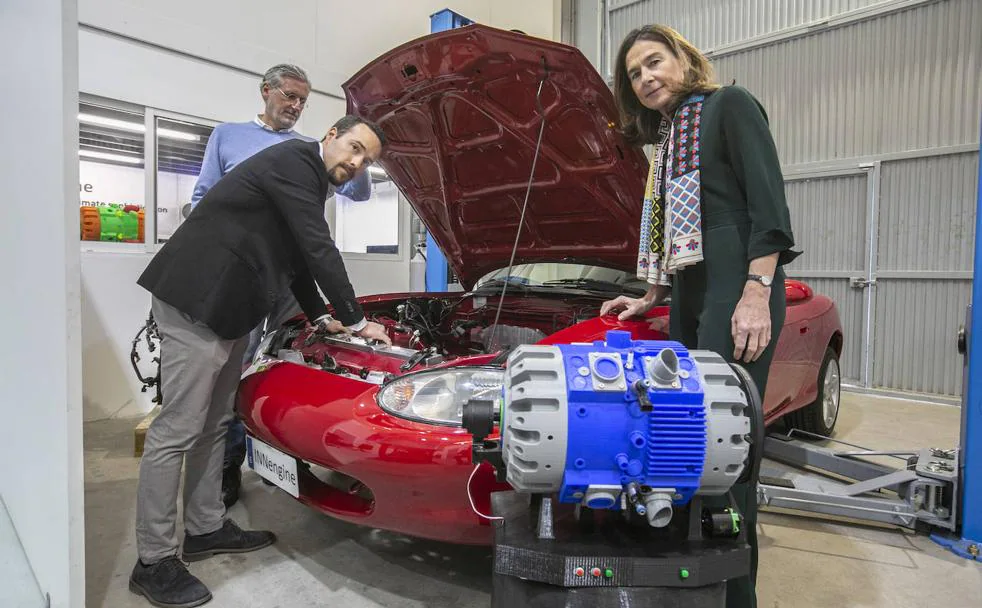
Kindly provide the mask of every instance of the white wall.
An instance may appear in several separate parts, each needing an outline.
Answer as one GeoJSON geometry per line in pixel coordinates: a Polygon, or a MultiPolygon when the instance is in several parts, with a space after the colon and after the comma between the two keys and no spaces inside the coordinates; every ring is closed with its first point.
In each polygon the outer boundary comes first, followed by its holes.
{"type": "MultiPolygon", "coordinates": [[[[0,254],[4,295],[0,300],[5,346],[0,353],[0,463],[0,490],[42,591],[49,593],[54,608],[84,605],[84,549],[79,282],[77,126],[77,73],[75,0],[4,0],[0,22],[0,57],[7,61],[29,56],[31,69],[17,71],[17,87],[30,92],[32,113],[38,120],[8,120],[3,129],[6,145],[0,146],[0,183],[4,184],[4,213],[0,228],[0,254]]],[[[0,586],[25,585],[26,581],[4,581],[8,569],[0,570],[0,586]]]]}
{"type": "MultiPolygon", "coordinates": [[[[174,0],[168,4],[149,0],[79,0],[79,90],[84,93],[218,121],[245,121],[262,111],[257,76],[272,65],[286,61],[298,63],[308,72],[315,90],[296,130],[318,138],[345,110],[340,84],[381,52],[429,33],[429,15],[446,7],[481,23],[557,40],[560,36],[560,0],[377,0],[359,5],[337,0],[282,0],[274,5],[264,0],[174,0]]],[[[130,343],[147,316],[149,295],[134,283],[153,254],[82,251],[82,279],[85,419],[133,415],[149,411],[151,394],[143,394],[129,364],[130,343]]],[[[401,255],[396,259],[371,260],[357,255],[344,255],[348,272],[358,295],[409,289],[408,210],[403,203],[401,255]]]]}
{"type": "Polygon", "coordinates": [[[429,33],[429,15],[447,7],[474,21],[506,29],[520,29],[531,35],[556,40],[560,39],[559,0],[375,0],[359,4],[341,0],[281,0],[273,6],[266,0],[175,0],[165,3],[148,0],[79,0],[79,19],[82,23],[239,68],[260,73],[271,65],[285,60],[299,63],[310,75],[315,88],[340,95],[340,84],[371,59],[394,46],[429,33]]]}

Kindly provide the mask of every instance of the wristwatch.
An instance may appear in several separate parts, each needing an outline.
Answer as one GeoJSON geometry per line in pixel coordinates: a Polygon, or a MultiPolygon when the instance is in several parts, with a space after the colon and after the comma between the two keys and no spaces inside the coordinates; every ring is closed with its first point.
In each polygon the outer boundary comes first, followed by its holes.
{"type": "Polygon", "coordinates": [[[773,281],[773,277],[766,275],[748,274],[747,279],[761,283],[764,287],[770,287],[773,281]]]}

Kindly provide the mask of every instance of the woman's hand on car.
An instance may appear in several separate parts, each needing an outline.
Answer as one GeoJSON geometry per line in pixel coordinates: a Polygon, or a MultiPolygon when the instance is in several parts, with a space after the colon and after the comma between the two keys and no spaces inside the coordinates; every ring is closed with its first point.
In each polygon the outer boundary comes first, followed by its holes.
{"type": "Polygon", "coordinates": [[[601,307],[600,316],[618,313],[618,320],[623,321],[635,316],[642,316],[655,306],[661,303],[667,296],[670,290],[665,286],[652,286],[646,295],[640,298],[633,298],[623,295],[603,303],[601,307]]]}

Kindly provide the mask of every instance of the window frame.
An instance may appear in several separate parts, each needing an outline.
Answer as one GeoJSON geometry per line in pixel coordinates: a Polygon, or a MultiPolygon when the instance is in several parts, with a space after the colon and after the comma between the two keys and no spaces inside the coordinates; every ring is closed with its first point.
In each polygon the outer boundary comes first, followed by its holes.
{"type": "MultiPolygon", "coordinates": [[[[119,253],[124,254],[145,253],[154,254],[162,248],[165,243],[157,243],[157,212],[158,208],[157,193],[157,142],[156,123],[158,117],[166,119],[188,122],[214,129],[221,121],[166,110],[86,93],[80,91],[78,100],[79,104],[92,104],[128,112],[142,113],[145,127],[144,138],[144,241],[140,243],[119,243],[95,241],[80,241],[81,252],[102,253],[119,253]]],[[[79,145],[76,141],[76,153],[79,145]]]]}
{"type": "MultiPolygon", "coordinates": [[[[146,181],[149,165],[147,155],[147,141],[146,133],[144,133],[144,155],[143,159],[144,181],[145,188],[144,193],[144,243],[120,243],[80,240],[80,247],[82,252],[108,253],[142,253],[146,251],[148,224],[151,221],[146,186],[146,181]]],[[[91,104],[127,112],[142,113],[146,126],[146,118],[147,108],[141,105],[79,92],[78,104],[91,104]]],[[[78,154],[79,143],[76,139],[76,154],[78,154]]],[[[76,106],[76,114],[79,110],[76,106]]],[[[79,161],[83,160],[79,157],[79,161]]]]}
{"type": "MultiPolygon", "coordinates": [[[[140,243],[127,243],[92,241],[80,241],[81,251],[89,253],[156,254],[166,243],[157,243],[157,221],[158,213],[157,184],[158,180],[156,123],[158,118],[188,122],[214,129],[223,122],[212,119],[80,92],[78,102],[92,104],[130,112],[143,113],[145,129],[144,136],[144,241],[140,243]]],[[[345,260],[362,261],[406,262],[411,259],[410,213],[411,205],[401,190],[396,186],[398,203],[398,253],[357,253],[341,252],[345,260]]],[[[333,195],[327,200],[325,218],[334,234],[337,226],[337,198],[333,195]]]]}
{"type": "MultiPolygon", "coordinates": [[[[152,139],[152,147],[145,147],[145,150],[149,150],[152,157],[153,171],[148,177],[146,184],[148,196],[152,193],[153,206],[152,233],[150,227],[151,222],[145,219],[145,236],[148,252],[155,253],[167,243],[157,241],[157,225],[156,220],[158,216],[157,185],[157,175],[159,171],[157,164],[157,142],[156,123],[158,117],[173,120],[193,123],[198,125],[210,127],[214,130],[222,122],[200,117],[148,107],[146,107],[146,135],[152,139]]],[[[151,142],[147,142],[144,146],[149,146],[151,142]]]]}

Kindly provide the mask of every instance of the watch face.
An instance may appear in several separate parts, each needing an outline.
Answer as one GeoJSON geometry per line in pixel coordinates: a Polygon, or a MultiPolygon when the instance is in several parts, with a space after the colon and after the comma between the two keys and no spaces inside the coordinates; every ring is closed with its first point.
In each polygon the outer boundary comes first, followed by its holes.
{"type": "Polygon", "coordinates": [[[762,284],[766,286],[771,286],[772,282],[772,277],[768,276],[761,276],[760,279],[762,284]]]}

